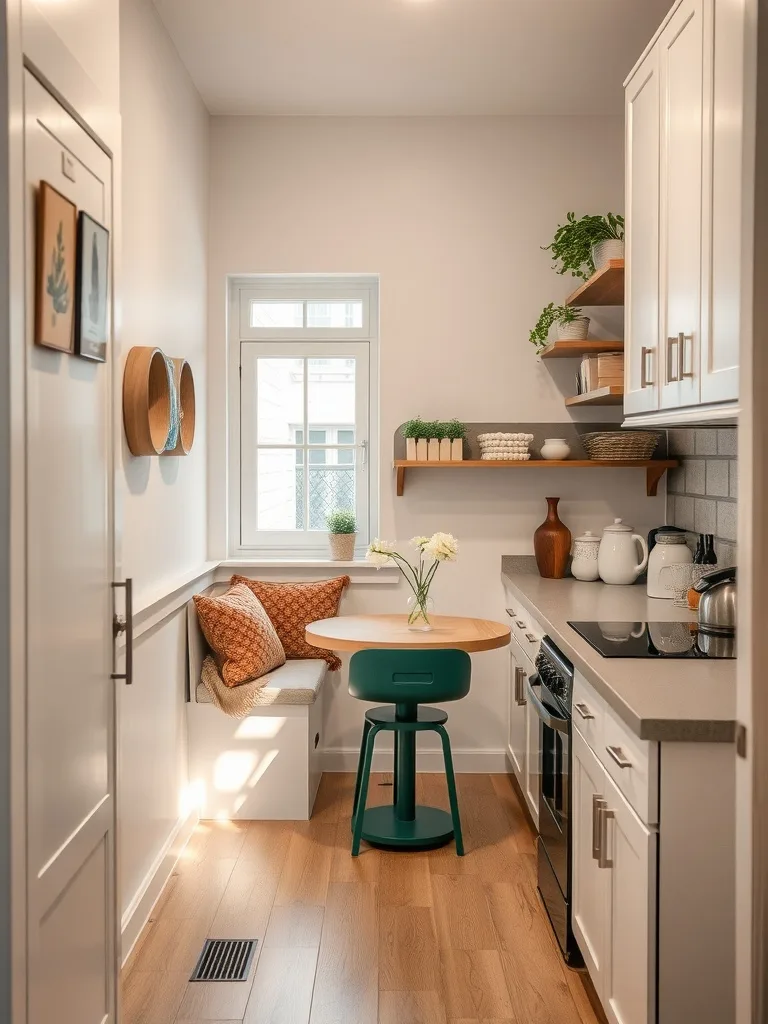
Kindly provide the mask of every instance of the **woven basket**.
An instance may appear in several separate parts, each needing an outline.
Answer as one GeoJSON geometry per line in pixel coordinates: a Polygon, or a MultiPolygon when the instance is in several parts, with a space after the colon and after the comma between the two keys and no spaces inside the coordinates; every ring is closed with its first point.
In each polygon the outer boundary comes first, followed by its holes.
{"type": "Polygon", "coordinates": [[[661,433],[653,431],[612,431],[610,432],[593,432],[582,435],[580,439],[589,458],[593,460],[651,460],[661,438],[661,433]]]}

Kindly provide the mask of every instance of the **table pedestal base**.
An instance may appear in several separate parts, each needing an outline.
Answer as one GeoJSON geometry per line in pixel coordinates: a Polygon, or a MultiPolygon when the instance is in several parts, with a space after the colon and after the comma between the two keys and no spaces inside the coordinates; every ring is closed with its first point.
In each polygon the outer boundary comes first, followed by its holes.
{"type": "Polygon", "coordinates": [[[450,814],[442,809],[420,805],[415,807],[415,817],[411,820],[404,820],[397,817],[397,807],[389,805],[371,807],[364,812],[362,838],[372,845],[390,848],[405,848],[416,850],[435,848],[446,844],[455,838],[450,814]]]}

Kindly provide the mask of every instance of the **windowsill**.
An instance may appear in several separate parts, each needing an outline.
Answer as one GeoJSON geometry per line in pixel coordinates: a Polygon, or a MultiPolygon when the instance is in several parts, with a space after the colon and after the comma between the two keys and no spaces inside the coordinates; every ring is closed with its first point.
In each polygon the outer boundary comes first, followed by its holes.
{"type": "Polygon", "coordinates": [[[331,570],[337,570],[351,576],[353,582],[396,584],[400,576],[399,569],[390,566],[378,568],[362,559],[347,561],[335,561],[330,559],[298,557],[294,558],[277,557],[273,558],[248,558],[240,557],[227,559],[220,563],[219,570],[289,570],[300,573],[304,576],[310,575],[312,571],[325,575],[331,570]]]}

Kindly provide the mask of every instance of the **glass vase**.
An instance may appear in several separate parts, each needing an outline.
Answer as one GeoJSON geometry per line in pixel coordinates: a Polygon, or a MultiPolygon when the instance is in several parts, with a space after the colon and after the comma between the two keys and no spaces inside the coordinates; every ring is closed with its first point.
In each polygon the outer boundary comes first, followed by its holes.
{"type": "Polygon", "coordinates": [[[432,627],[432,619],[434,615],[434,602],[428,594],[419,595],[413,594],[408,598],[407,607],[407,621],[408,629],[414,631],[431,631],[432,627]]]}

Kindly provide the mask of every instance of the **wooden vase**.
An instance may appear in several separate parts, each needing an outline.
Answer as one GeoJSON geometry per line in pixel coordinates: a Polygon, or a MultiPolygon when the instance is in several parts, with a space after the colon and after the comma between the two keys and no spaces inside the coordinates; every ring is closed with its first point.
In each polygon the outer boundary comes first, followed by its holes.
{"type": "Polygon", "coordinates": [[[562,579],[566,573],[571,544],[571,532],[560,520],[556,509],[560,499],[556,497],[547,497],[548,511],[546,520],[539,526],[534,535],[534,551],[539,572],[543,578],[562,579]]]}

